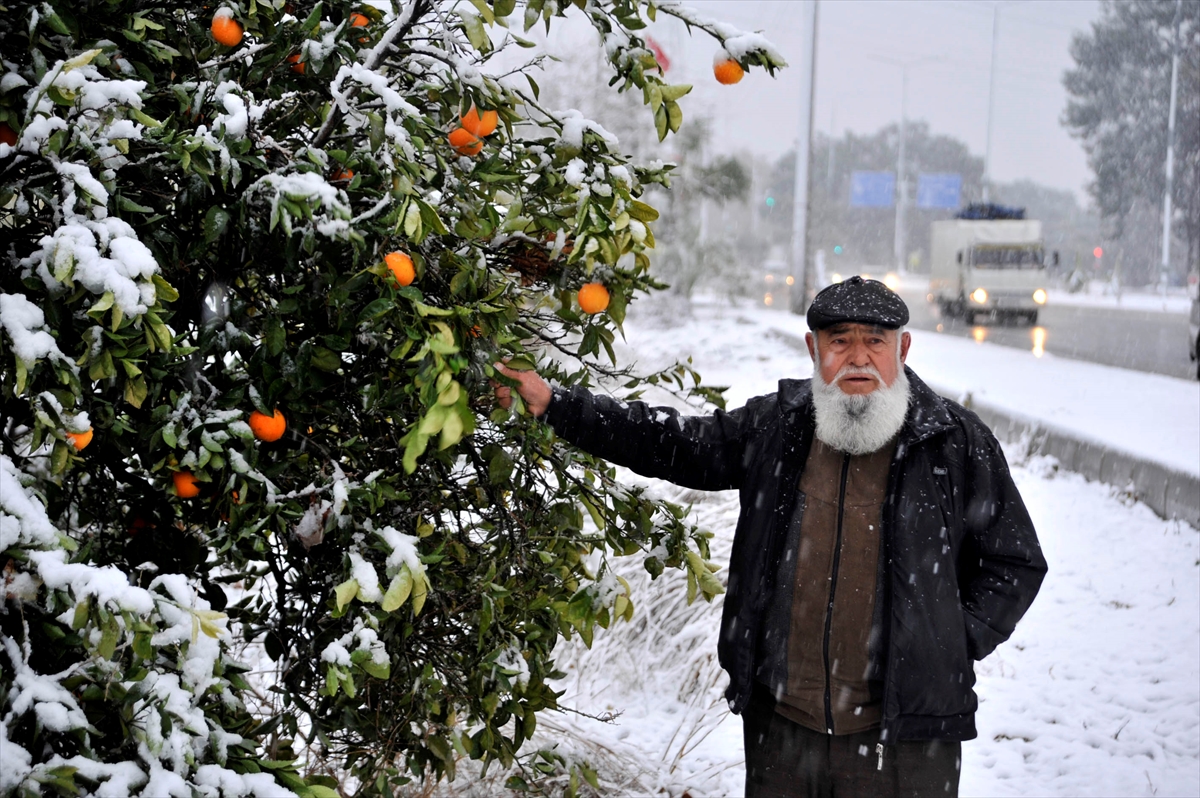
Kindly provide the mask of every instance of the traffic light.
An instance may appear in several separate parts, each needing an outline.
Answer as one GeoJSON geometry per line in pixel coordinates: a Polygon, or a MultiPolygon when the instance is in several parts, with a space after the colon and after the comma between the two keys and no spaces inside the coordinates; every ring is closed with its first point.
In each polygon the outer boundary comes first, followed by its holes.
{"type": "Polygon", "coordinates": [[[1093,253],[1094,257],[1098,259],[1103,257],[1103,248],[1098,246],[1094,248],[1093,253]]]}
{"type": "Polygon", "coordinates": [[[775,198],[771,196],[766,196],[765,203],[768,208],[773,208],[775,204],[775,198]]]}
{"type": "Polygon", "coordinates": [[[836,255],[840,255],[843,251],[843,247],[840,245],[836,245],[833,249],[834,254],[836,255]]]}

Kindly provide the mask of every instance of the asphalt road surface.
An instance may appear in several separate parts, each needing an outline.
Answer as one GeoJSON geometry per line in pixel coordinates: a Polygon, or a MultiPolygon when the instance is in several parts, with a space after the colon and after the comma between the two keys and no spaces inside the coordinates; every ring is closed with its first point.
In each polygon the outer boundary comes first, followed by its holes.
{"type": "Polygon", "coordinates": [[[1030,327],[1025,323],[990,321],[970,326],[959,319],[943,318],[938,307],[926,301],[925,293],[903,288],[900,292],[910,309],[910,326],[1036,352],[1048,352],[1059,356],[1182,378],[1195,379],[1197,366],[1188,356],[1188,320],[1186,314],[1090,307],[1047,305],[1041,309],[1037,327],[1030,327]]]}

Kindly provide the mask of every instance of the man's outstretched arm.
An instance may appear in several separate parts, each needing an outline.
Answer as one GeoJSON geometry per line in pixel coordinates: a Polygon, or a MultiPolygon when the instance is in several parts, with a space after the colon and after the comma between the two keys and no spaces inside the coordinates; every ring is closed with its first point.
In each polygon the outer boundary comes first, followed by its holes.
{"type": "MultiPolygon", "coordinates": [[[[559,436],[593,455],[630,468],[640,474],[703,490],[718,490],[740,487],[744,457],[743,447],[750,413],[744,408],[728,413],[721,411],[705,416],[682,416],[673,408],[653,407],[642,402],[619,402],[609,397],[594,395],[581,388],[553,390],[535,371],[518,371],[497,363],[497,371],[518,383],[515,388],[531,413],[549,423],[559,436]]],[[[498,384],[495,390],[499,405],[508,409],[512,404],[512,388],[498,384]]]]}

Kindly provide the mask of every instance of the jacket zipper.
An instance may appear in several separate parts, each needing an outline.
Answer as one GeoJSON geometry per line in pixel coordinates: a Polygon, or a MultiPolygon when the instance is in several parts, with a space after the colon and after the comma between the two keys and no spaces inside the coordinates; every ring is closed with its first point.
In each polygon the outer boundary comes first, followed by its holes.
{"type": "Polygon", "coordinates": [[[848,452],[843,459],[839,496],[835,546],[833,555],[832,572],[823,641],[823,657],[825,676],[825,692],[824,696],[826,725],[828,733],[833,734],[833,722],[831,702],[831,689],[830,646],[831,627],[840,559],[840,552],[842,544],[844,506],[850,460],[848,452]]]}

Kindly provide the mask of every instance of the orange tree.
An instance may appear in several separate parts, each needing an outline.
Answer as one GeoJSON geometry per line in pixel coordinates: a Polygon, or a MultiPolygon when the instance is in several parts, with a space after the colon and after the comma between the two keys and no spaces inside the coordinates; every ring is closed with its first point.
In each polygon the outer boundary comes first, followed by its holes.
{"type": "Polygon", "coordinates": [[[694,594],[717,594],[704,534],[686,525],[682,509],[616,486],[611,469],[557,443],[546,426],[494,407],[491,384],[497,359],[538,367],[565,385],[613,377],[634,393],[653,382],[719,402],[684,366],[638,378],[617,367],[611,348],[633,294],[652,288],[653,210],[637,198],[648,183],[666,183],[669,167],[632,165],[599,123],[539,105],[537,83],[510,53],[534,45],[516,32],[570,13],[584,18],[603,38],[618,88],[640,90],[660,138],[679,128],[684,87],[665,84],[637,32],[659,12],[683,17],[748,67],[783,65],[766,41],[693,16],[683,8],[629,0],[400,2],[387,11],[345,3],[255,2],[161,6],[120,0],[14,3],[0,16],[0,231],[0,402],[0,547],[5,565],[0,634],[0,792],[29,795],[98,790],[156,795],[389,793],[411,778],[452,778],[462,756],[520,767],[539,712],[555,709],[553,647],[562,635],[584,636],[634,612],[633,598],[605,565],[609,556],[641,556],[650,572],[686,567],[694,594]],[[581,314],[574,295],[584,283],[603,283],[611,297],[605,313],[581,314]],[[504,53],[506,77],[488,61],[504,53]]]}

